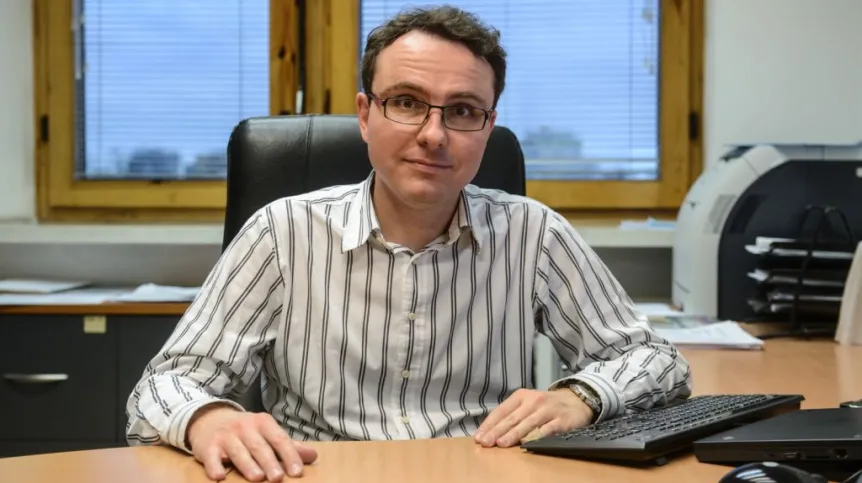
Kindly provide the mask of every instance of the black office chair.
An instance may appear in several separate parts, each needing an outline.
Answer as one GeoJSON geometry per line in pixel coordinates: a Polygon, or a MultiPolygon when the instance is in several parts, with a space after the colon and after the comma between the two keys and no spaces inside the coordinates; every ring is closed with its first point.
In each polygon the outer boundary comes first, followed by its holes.
{"type": "MultiPolygon", "coordinates": [[[[227,148],[227,197],[223,241],[223,249],[227,247],[242,226],[254,212],[276,199],[307,192],[333,185],[358,183],[367,178],[371,171],[366,144],[361,137],[356,116],[348,115],[302,115],[253,118],[243,120],[233,130],[227,148]]],[[[480,187],[499,189],[512,194],[524,195],[526,191],[524,158],[519,142],[512,131],[502,126],[495,126],[487,145],[480,168],[472,183],[480,187]]],[[[237,399],[248,410],[263,411],[259,385],[237,399]]]]}

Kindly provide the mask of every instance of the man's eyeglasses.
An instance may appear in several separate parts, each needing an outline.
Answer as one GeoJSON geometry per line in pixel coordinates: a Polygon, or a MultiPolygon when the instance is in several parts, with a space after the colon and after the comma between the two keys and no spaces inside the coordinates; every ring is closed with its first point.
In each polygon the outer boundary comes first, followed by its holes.
{"type": "Polygon", "coordinates": [[[432,108],[439,108],[442,112],[443,124],[450,129],[460,131],[478,131],[483,130],[492,111],[486,110],[462,103],[445,106],[438,106],[414,99],[408,96],[398,96],[382,99],[373,94],[368,93],[367,96],[378,104],[382,106],[385,118],[398,123],[412,125],[422,125],[428,120],[432,108]]]}

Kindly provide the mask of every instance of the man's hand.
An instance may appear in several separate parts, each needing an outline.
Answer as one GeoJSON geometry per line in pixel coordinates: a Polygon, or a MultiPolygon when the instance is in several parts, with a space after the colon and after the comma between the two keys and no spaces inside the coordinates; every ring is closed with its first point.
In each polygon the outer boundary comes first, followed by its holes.
{"type": "Polygon", "coordinates": [[[304,464],[309,464],[317,460],[317,452],[312,448],[294,442],[268,413],[244,413],[224,405],[211,405],[200,409],[189,422],[187,432],[189,445],[196,459],[203,464],[208,478],[219,481],[227,477],[224,462],[229,461],[250,481],[281,481],[285,473],[294,477],[301,476],[304,464]]]}
{"type": "Polygon", "coordinates": [[[551,392],[534,390],[520,389],[514,393],[489,414],[474,436],[475,441],[486,447],[496,446],[509,447],[524,441],[532,432],[536,438],[569,431],[589,424],[593,417],[593,411],[573,392],[566,387],[551,392]]]}

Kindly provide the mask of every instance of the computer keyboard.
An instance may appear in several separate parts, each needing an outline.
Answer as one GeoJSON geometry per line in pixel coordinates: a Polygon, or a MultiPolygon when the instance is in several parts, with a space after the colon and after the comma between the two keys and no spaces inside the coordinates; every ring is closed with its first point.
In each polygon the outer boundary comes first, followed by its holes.
{"type": "Polygon", "coordinates": [[[623,462],[652,462],[664,465],[669,454],[691,448],[692,443],[698,439],[741,425],[764,419],[782,413],[799,409],[804,396],[798,395],[749,394],[730,395],[706,395],[693,397],[676,403],[622,416],[566,433],[546,437],[523,443],[521,447],[534,453],[587,459],[616,460],[623,462]]]}

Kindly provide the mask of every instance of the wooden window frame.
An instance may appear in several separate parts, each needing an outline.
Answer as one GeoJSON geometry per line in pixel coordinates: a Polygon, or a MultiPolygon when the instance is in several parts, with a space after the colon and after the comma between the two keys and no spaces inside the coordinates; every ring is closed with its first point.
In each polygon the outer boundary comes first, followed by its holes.
{"type": "MultiPolygon", "coordinates": [[[[225,181],[74,180],[74,89],[73,0],[33,0],[34,48],[37,214],[42,222],[218,222],[224,218],[225,181]]],[[[660,38],[660,154],[662,179],[658,181],[528,181],[527,195],[571,216],[603,216],[645,211],[658,214],[674,214],[702,167],[702,148],[699,127],[702,105],[703,37],[703,0],[660,0],[662,8],[660,38]]],[[[355,114],[360,44],[360,0],[318,0],[306,3],[305,24],[306,83],[303,113],[355,114]]],[[[296,0],[270,0],[270,115],[295,112],[299,48],[296,0]]]]}
{"type": "MultiPolygon", "coordinates": [[[[223,221],[227,185],[224,180],[76,180],[74,176],[75,131],[74,116],[75,91],[74,38],[71,28],[75,20],[73,7],[75,0],[33,0],[35,103],[37,213],[40,221],[111,222],[166,222],[223,221]]],[[[270,115],[293,111],[295,107],[297,79],[296,56],[298,42],[297,37],[295,0],[270,0],[270,43],[269,47],[270,115]]]]}

